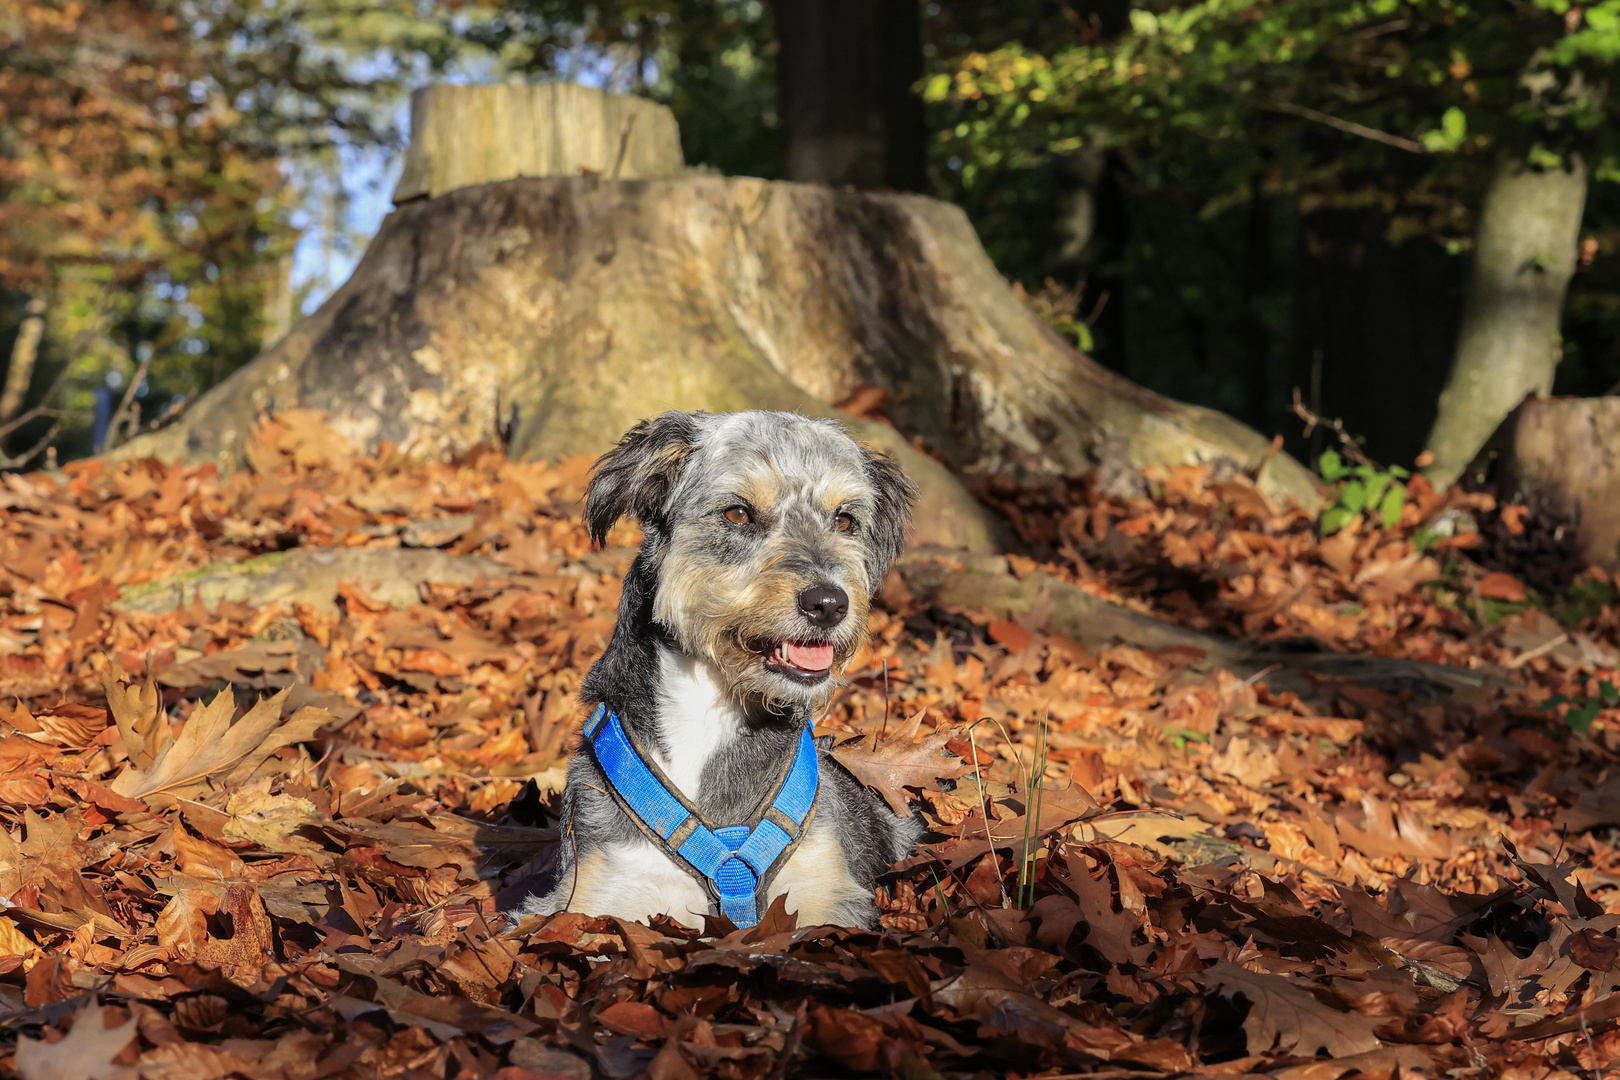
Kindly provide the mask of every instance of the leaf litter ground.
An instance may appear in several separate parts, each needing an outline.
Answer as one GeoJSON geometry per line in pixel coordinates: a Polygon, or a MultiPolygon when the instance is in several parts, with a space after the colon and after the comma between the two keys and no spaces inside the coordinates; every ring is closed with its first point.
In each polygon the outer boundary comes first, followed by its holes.
{"type": "Polygon", "coordinates": [[[1102,495],[1089,483],[1036,494],[990,489],[1023,539],[1012,573],[1044,572],[1143,612],[1237,638],[1442,662],[1501,675],[1475,694],[1318,680],[1305,697],[1199,664],[1195,649],[1082,648],[1033,612],[1010,621],[921,603],[894,577],[874,610],[872,643],[817,729],[840,739],[839,758],[894,806],[921,809],[930,842],[878,884],[882,932],[801,926],[778,905],[751,931],[563,915],[508,926],[497,914],[560,842],[547,815],[580,719],[573,692],[610,633],[633,531],[592,553],[577,516],[588,460],[528,465],[485,451],[448,464],[352,456],[314,413],[260,421],[241,472],[97,461],[0,481],[0,1010],[6,1074],[45,1078],[575,1077],[1000,1076],[1546,1077],[1611,1075],[1620,1051],[1620,861],[1612,844],[1620,821],[1620,711],[1610,710],[1620,612],[1601,572],[1566,577],[1562,602],[1510,559],[1525,517],[1478,494],[1438,497],[1417,482],[1398,526],[1357,522],[1323,542],[1305,514],[1272,507],[1246,478],[1199,467],[1148,475],[1136,494],[1102,495]],[[310,586],[295,569],[350,567],[310,586]]]}

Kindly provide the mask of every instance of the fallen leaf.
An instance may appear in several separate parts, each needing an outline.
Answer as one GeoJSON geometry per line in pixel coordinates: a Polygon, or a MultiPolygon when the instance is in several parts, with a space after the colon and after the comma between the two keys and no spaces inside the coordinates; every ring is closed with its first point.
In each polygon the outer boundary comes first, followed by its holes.
{"type": "Polygon", "coordinates": [[[1620,942],[1613,937],[1588,927],[1578,931],[1571,937],[1569,945],[1571,958],[1582,967],[1608,973],[1614,969],[1616,960],[1620,955],[1620,942]]]}
{"type": "Polygon", "coordinates": [[[227,688],[191,714],[179,736],[162,748],[147,769],[128,768],[108,786],[120,796],[143,797],[160,794],[173,799],[204,788],[212,778],[225,787],[244,781],[260,763],[281,747],[310,739],[319,728],[335,719],[327,711],[305,707],[283,722],[281,711],[290,690],[284,690],[269,699],[262,699],[234,724],[230,723],[234,708],[234,694],[227,688]]]}
{"type": "Polygon", "coordinates": [[[1508,602],[1523,602],[1526,598],[1524,585],[1517,578],[1505,573],[1493,572],[1482,575],[1477,584],[1478,593],[1483,597],[1508,602]]]}
{"type": "Polygon", "coordinates": [[[1325,1049],[1332,1058],[1373,1051],[1380,1045],[1373,1032],[1384,1024],[1384,1019],[1337,1011],[1321,1003],[1307,990],[1280,976],[1255,973],[1223,959],[1198,975],[1200,982],[1206,987],[1229,997],[1243,996],[1251,1005],[1243,1024],[1249,1053],[1260,1054],[1274,1050],[1308,1056],[1325,1049]]]}
{"type": "Polygon", "coordinates": [[[858,779],[880,795],[897,815],[910,816],[910,797],[905,788],[941,791],[940,780],[962,776],[973,768],[971,764],[947,752],[945,745],[962,734],[958,728],[941,726],[925,739],[916,741],[925,711],[920,710],[905,730],[897,733],[875,749],[867,749],[849,742],[826,752],[858,779]]]}
{"type": "Polygon", "coordinates": [[[112,1061],[136,1036],[136,1021],[132,1018],[110,1028],[106,1026],[106,1010],[94,998],[75,1015],[73,1025],[67,1036],[57,1042],[49,1044],[19,1035],[15,1056],[16,1069],[25,1080],[134,1080],[135,1070],[114,1065],[112,1061]]]}

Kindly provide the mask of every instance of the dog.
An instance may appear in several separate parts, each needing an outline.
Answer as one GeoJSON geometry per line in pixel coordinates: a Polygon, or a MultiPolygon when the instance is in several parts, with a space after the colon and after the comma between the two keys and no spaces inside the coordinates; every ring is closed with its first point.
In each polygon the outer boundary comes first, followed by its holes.
{"type": "Polygon", "coordinates": [[[706,915],[748,926],[781,895],[802,924],[877,928],[873,881],[894,862],[914,852],[923,828],[919,817],[900,818],[825,752],[831,740],[811,740],[813,713],[830,699],[843,669],[864,643],[871,600],[899,553],[917,490],[893,459],[858,444],[834,421],[781,412],[751,411],[721,414],[669,412],[634,425],[595,465],[587,486],[585,521],[598,546],[622,517],[637,518],[645,538],[625,577],[616,631],[580,688],[583,703],[595,710],[569,767],[560,813],[562,835],[554,885],[512,911],[513,918],[565,910],[645,922],[659,913],[701,930],[706,915]]]}

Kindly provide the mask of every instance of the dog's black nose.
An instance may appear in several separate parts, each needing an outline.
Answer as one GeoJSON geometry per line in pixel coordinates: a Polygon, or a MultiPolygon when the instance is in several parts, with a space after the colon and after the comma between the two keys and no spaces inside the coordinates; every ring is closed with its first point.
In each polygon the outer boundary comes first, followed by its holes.
{"type": "Polygon", "coordinates": [[[817,585],[806,589],[799,594],[798,601],[799,608],[813,625],[824,628],[830,628],[840,623],[847,616],[849,599],[845,591],[833,585],[817,585]]]}

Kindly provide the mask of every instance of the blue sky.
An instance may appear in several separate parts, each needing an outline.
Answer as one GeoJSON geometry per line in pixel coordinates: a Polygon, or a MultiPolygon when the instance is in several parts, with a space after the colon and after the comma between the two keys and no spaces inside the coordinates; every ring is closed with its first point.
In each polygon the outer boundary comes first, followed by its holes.
{"type": "MultiPolygon", "coordinates": [[[[404,151],[392,152],[346,148],[339,151],[339,175],[307,170],[298,179],[307,196],[299,220],[303,233],[295,253],[292,281],[295,296],[307,288],[300,312],[308,316],[349,277],[392,206],[391,196],[403,165],[404,151]],[[330,185],[335,182],[342,184],[343,221],[334,241],[333,230],[328,226],[330,185]]],[[[565,54],[558,58],[563,68],[558,75],[589,86],[602,86],[614,73],[608,58],[565,54]]],[[[441,81],[461,83],[489,81],[496,73],[489,68],[450,76],[441,81]]],[[[409,95],[404,96],[396,106],[395,123],[409,139],[409,95]]]]}

